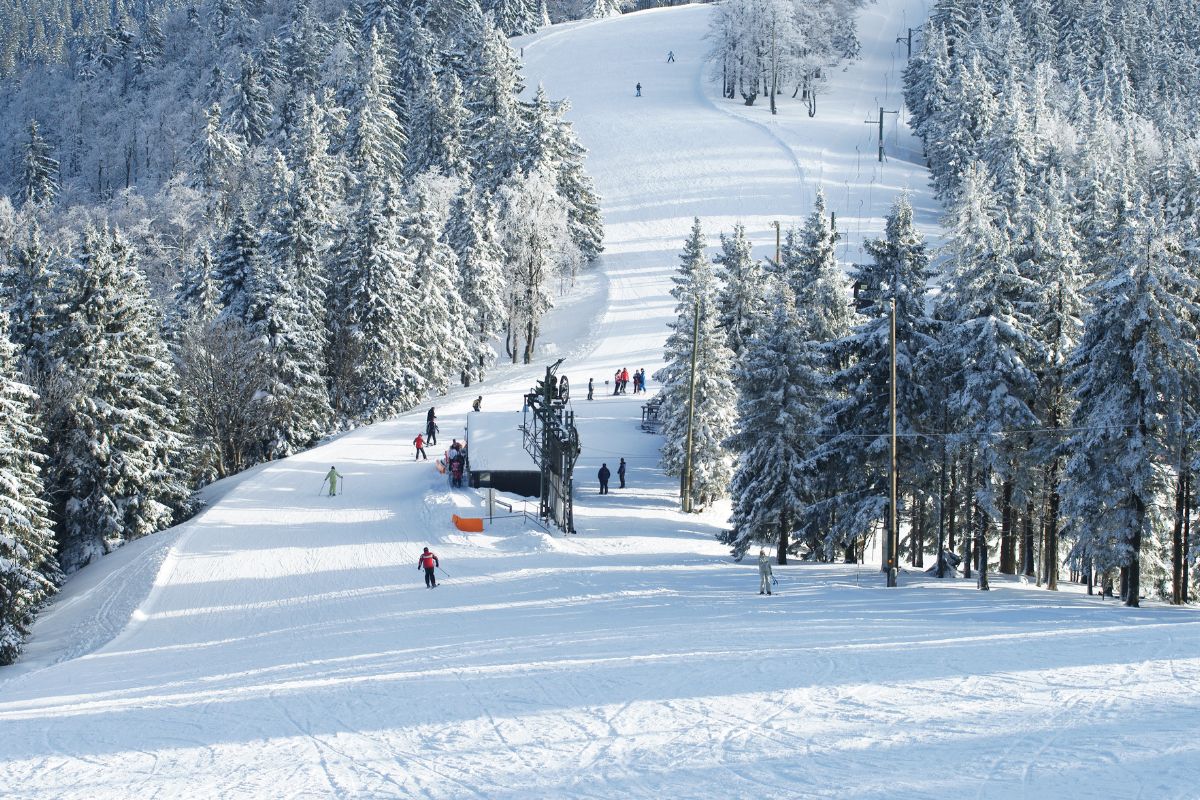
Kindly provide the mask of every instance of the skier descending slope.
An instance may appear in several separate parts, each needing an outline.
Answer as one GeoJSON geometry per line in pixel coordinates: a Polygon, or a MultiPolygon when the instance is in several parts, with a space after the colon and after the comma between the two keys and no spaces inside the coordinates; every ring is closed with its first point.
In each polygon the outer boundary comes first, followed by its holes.
{"type": "Polygon", "coordinates": [[[441,566],[437,556],[426,546],[418,560],[418,569],[424,569],[425,575],[425,581],[427,588],[436,588],[437,585],[435,573],[435,568],[441,566]]]}
{"type": "Polygon", "coordinates": [[[338,480],[343,477],[336,470],[336,468],[331,466],[330,470],[327,474],[323,482],[322,489],[327,482],[329,486],[329,491],[328,496],[334,496],[338,494],[338,480]]]}

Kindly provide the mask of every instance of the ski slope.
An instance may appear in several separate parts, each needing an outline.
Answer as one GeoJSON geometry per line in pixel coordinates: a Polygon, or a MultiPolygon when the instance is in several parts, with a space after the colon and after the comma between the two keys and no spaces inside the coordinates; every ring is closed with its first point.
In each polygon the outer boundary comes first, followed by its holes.
{"type": "MultiPolygon", "coordinates": [[[[997,579],[992,592],[907,572],[892,591],[870,567],[799,565],[778,568],[779,595],[759,598],[755,566],[733,563],[713,538],[724,513],[677,514],[674,482],[655,470],[656,439],[638,430],[640,398],[607,396],[603,383],[619,367],[656,369],[672,308],[668,280],[693,216],[701,216],[711,237],[743,221],[763,255],[773,250],[772,220],[802,220],[819,185],[828,193],[852,260],[863,237],[877,235],[894,194],[911,188],[921,224],[936,240],[935,209],[905,129],[889,122],[887,163],[875,162],[875,130],[862,123],[882,104],[895,109],[903,52],[893,39],[924,16],[922,2],[898,0],[869,7],[860,25],[864,59],[837,75],[814,120],[788,105],[780,115],[723,102],[702,76],[708,6],[673,8],[551,28],[522,41],[527,79],[573,101],[572,114],[605,204],[607,251],[602,264],[547,320],[542,363],[565,356],[583,441],[575,536],[547,535],[514,519],[497,520],[482,534],[456,533],[449,514],[479,511],[474,493],[450,490],[428,462],[413,462],[411,444],[426,411],[344,435],[319,448],[209,487],[210,508],[186,525],[138,542],[80,572],[37,625],[25,660],[0,672],[0,796],[7,798],[471,798],[869,798],[1098,796],[1196,798],[1200,742],[1200,621],[1193,608],[1125,609],[1067,588],[1056,594],[997,579]],[[629,464],[629,489],[594,495],[594,470],[623,456],[629,464]],[[443,586],[427,591],[415,567],[425,543],[442,558],[443,586]],[[344,495],[320,497],[321,479],[332,463],[346,478],[344,495]],[[597,400],[582,400],[588,376],[597,380],[597,400]]],[[[436,401],[444,445],[461,428],[473,397],[483,393],[485,410],[515,409],[543,367],[501,366],[486,384],[436,401]]]]}

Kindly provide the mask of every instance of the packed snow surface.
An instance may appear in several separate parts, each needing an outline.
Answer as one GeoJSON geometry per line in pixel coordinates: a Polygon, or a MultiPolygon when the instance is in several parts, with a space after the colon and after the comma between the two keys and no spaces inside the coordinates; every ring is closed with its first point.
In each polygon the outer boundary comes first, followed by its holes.
{"type": "MultiPolygon", "coordinates": [[[[424,408],[211,487],[209,509],[184,526],[134,544],[80,573],[38,623],[25,660],[0,672],[0,795],[6,798],[258,797],[627,798],[1188,797],[1200,794],[1200,620],[1194,610],[1152,605],[1135,611],[1079,594],[996,580],[992,592],[907,572],[891,591],[872,567],[795,565],[777,568],[778,594],[760,598],[755,566],[733,563],[714,539],[724,511],[686,517],[676,512],[676,486],[655,469],[657,439],[639,430],[641,397],[609,395],[615,369],[657,368],[672,308],[668,280],[693,215],[714,235],[743,221],[764,255],[773,251],[773,219],[788,225],[808,213],[816,186],[825,187],[853,259],[863,236],[877,235],[894,194],[910,187],[921,224],[935,238],[935,212],[912,141],[890,121],[887,163],[875,162],[876,128],[862,124],[883,106],[896,109],[903,51],[894,38],[924,18],[923,2],[875,3],[861,17],[864,59],[840,73],[813,120],[792,104],[779,116],[722,101],[702,75],[708,7],[675,8],[549,29],[523,41],[527,78],[570,100],[604,202],[608,236],[603,264],[548,320],[541,355],[546,363],[565,355],[583,440],[575,536],[548,535],[517,517],[494,520],[483,534],[458,534],[449,515],[482,506],[476,493],[450,490],[429,462],[413,463],[411,439],[424,428],[424,408]],[[593,494],[595,470],[626,457],[629,488],[593,494]],[[418,551],[428,543],[444,565],[438,589],[425,589],[415,565],[418,551]],[[322,497],[318,487],[331,464],[346,477],[343,495],[322,497]],[[588,376],[596,379],[596,400],[582,400],[588,376]]],[[[488,411],[516,410],[544,366],[498,368],[491,381],[437,402],[442,439],[455,437],[478,390],[488,411]]]]}

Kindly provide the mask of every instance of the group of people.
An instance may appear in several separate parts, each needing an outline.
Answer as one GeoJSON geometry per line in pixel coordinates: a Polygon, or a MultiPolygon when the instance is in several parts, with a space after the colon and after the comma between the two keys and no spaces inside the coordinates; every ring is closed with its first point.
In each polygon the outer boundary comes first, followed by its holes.
{"type": "MultiPolygon", "coordinates": [[[[609,494],[608,484],[611,477],[611,473],[606,463],[602,463],[602,465],[598,472],[598,478],[600,485],[600,494],[609,494]]],[[[619,480],[619,488],[625,489],[626,485],[625,481],[626,473],[626,461],[621,457],[617,472],[619,480]]]]}
{"type": "MultiPolygon", "coordinates": [[[[631,377],[627,368],[622,368],[615,373],[614,381],[615,385],[613,395],[626,394],[631,377]]],[[[633,383],[633,393],[636,394],[646,390],[644,369],[639,369],[633,373],[632,377],[633,383]]]]}
{"type": "Polygon", "coordinates": [[[457,487],[462,487],[462,481],[465,470],[466,454],[466,442],[460,444],[455,438],[446,454],[447,464],[447,468],[452,486],[457,487]]]}

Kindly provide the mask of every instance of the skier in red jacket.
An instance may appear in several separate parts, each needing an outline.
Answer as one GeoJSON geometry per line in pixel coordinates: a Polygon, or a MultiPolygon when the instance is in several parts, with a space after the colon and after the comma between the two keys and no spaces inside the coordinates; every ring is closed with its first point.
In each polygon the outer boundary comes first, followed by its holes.
{"type": "Polygon", "coordinates": [[[434,588],[437,586],[435,574],[435,568],[440,566],[437,556],[425,547],[418,560],[418,569],[424,569],[427,588],[434,588]]]}

